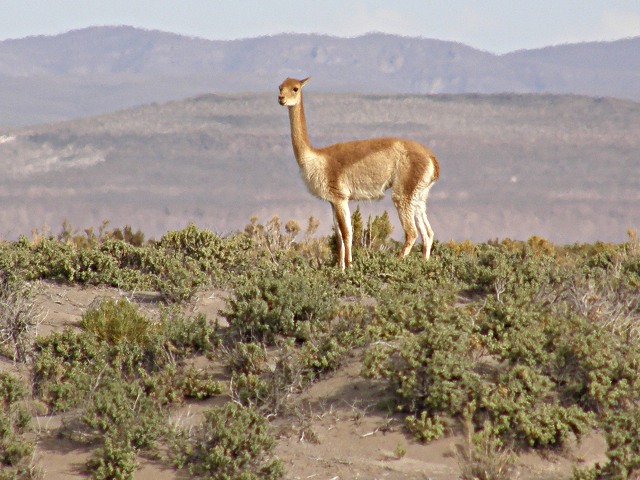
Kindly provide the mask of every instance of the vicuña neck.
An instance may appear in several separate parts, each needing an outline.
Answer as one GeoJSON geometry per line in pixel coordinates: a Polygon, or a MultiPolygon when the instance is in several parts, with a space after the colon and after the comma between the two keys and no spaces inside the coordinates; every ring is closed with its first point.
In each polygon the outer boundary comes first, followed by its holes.
{"type": "Polygon", "coordinates": [[[294,153],[299,164],[304,159],[305,155],[313,151],[313,148],[310,143],[308,135],[304,110],[302,99],[299,103],[293,106],[289,107],[289,114],[291,130],[291,136],[294,153]]]}

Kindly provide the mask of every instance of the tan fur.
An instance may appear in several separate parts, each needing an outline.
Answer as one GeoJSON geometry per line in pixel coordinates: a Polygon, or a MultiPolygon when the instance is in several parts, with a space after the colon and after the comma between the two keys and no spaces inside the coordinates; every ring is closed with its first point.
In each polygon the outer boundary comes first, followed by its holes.
{"type": "Polygon", "coordinates": [[[302,97],[302,88],[309,79],[299,80],[288,78],[280,85],[279,104],[288,107],[289,112],[293,150],[303,178],[312,194],[331,203],[333,210],[338,242],[339,265],[342,269],[351,264],[352,231],[348,200],[371,200],[383,198],[386,189],[392,189],[392,198],[405,234],[405,242],[399,257],[407,256],[420,233],[423,239],[422,255],[425,259],[429,258],[434,235],[426,216],[426,202],[429,190],[439,176],[439,165],[433,153],[426,147],[416,142],[398,138],[381,138],[340,143],[317,149],[311,146],[308,136],[302,97]]]}

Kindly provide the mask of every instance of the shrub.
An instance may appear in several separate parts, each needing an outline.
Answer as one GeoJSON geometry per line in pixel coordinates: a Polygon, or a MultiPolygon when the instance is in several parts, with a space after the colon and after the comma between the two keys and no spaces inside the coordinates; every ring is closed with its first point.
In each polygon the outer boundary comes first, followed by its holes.
{"type": "Polygon", "coordinates": [[[320,374],[324,372],[335,371],[340,367],[343,358],[347,352],[346,346],[340,343],[338,339],[332,336],[324,336],[320,338],[306,342],[300,347],[297,357],[303,371],[308,372],[307,375],[311,381],[320,374]]]}
{"type": "Polygon", "coordinates": [[[109,436],[104,439],[104,445],[95,452],[92,457],[87,463],[87,469],[95,480],[128,480],[134,478],[134,473],[138,465],[136,451],[129,442],[116,440],[109,436]]]}
{"type": "Polygon", "coordinates": [[[470,333],[470,325],[460,314],[459,310],[451,310],[447,313],[438,316],[440,321],[430,324],[425,321],[423,332],[405,336],[397,346],[378,344],[365,355],[364,372],[366,376],[388,379],[396,395],[401,409],[411,412],[426,410],[431,413],[442,412],[452,415],[460,414],[467,403],[477,395],[481,385],[481,376],[474,371],[473,351],[476,345],[475,340],[470,333]]]}
{"type": "Polygon", "coordinates": [[[543,366],[548,364],[553,350],[553,343],[558,334],[559,323],[563,320],[558,318],[542,305],[534,305],[531,300],[527,301],[521,298],[507,297],[500,301],[494,296],[490,296],[484,303],[478,315],[478,329],[483,346],[500,361],[507,360],[513,365],[520,364],[532,366],[543,366]]]}
{"type": "Polygon", "coordinates": [[[223,270],[233,271],[246,265],[248,261],[248,252],[251,248],[251,241],[245,235],[237,235],[223,238],[206,229],[200,229],[192,223],[182,230],[169,232],[162,237],[157,246],[163,256],[190,259],[195,270],[198,270],[208,276],[219,277],[223,270]]]}
{"type": "Polygon", "coordinates": [[[149,247],[136,247],[124,241],[111,239],[106,239],[102,243],[86,248],[80,248],[76,250],[77,264],[76,271],[73,278],[75,282],[99,285],[108,285],[128,290],[143,289],[149,289],[153,287],[154,272],[151,261],[153,250],[149,247]]]}
{"type": "Polygon", "coordinates": [[[236,344],[234,348],[229,353],[227,363],[227,367],[231,373],[252,374],[259,374],[263,371],[267,358],[265,346],[258,343],[243,343],[241,342],[236,344]]]}
{"type": "Polygon", "coordinates": [[[390,220],[388,212],[386,210],[379,216],[375,216],[373,219],[369,216],[366,227],[363,232],[363,239],[362,243],[365,248],[385,249],[389,241],[391,233],[393,232],[393,227],[390,220]]]}
{"type": "MultiPolygon", "coordinates": [[[[139,449],[149,448],[159,437],[156,429],[165,421],[146,412],[147,408],[162,411],[172,403],[219,394],[223,387],[209,371],[183,367],[185,357],[198,353],[210,354],[225,341],[234,342],[227,361],[233,377],[229,392],[236,402],[267,415],[285,412],[290,398],[323,373],[338,368],[351,346],[366,348],[363,374],[388,381],[398,410],[406,412],[405,427],[422,442],[442,434],[449,422],[468,421],[472,431],[465,461],[467,478],[506,477],[509,448],[552,448],[563,444],[571,433],[578,437],[597,421],[607,437],[609,463],[575,473],[574,478],[632,478],[638,475],[638,446],[632,433],[638,430],[637,407],[640,403],[640,301],[636,293],[640,283],[640,249],[635,234],[623,245],[601,243],[560,247],[534,236],[526,242],[507,240],[484,244],[435,242],[429,263],[414,254],[400,262],[372,239],[389,237],[383,216],[366,223],[354,213],[354,231],[364,248],[359,248],[352,268],[344,272],[324,264],[329,240],[310,241],[318,222],[311,219],[303,243],[294,242],[301,228],[294,222],[283,225],[276,217],[263,226],[253,220],[246,233],[225,238],[192,225],[145,245],[130,231],[96,236],[91,229],[79,240],[68,235],[63,243],[49,236],[0,243],[0,266],[5,284],[18,293],[25,279],[47,278],[71,282],[115,285],[127,289],[154,288],[169,302],[189,301],[197,290],[215,281],[235,288],[224,313],[231,327],[223,336],[216,323],[202,315],[187,318],[177,306],[165,309],[159,322],[151,322],[126,300],[105,302],[83,316],[84,333],[70,330],[34,340],[22,327],[35,317],[28,314],[1,331],[10,355],[22,360],[33,358],[33,392],[56,412],[85,404],[81,412],[95,435],[107,438],[94,461],[94,475],[131,476],[139,449]],[[267,364],[267,346],[280,346],[280,352],[267,364]],[[111,409],[135,411],[136,419],[111,409]]],[[[184,433],[185,448],[194,450],[184,433]]]]}
{"type": "MultiPolygon", "coordinates": [[[[178,364],[190,354],[211,352],[219,342],[215,325],[202,314],[189,318],[175,310],[167,310],[158,324],[154,324],[141,313],[136,306],[124,299],[103,301],[97,308],[90,310],[83,316],[82,325],[86,330],[79,332],[70,329],[37,339],[33,373],[34,391],[54,412],[67,410],[86,400],[106,371],[122,376],[128,382],[154,382],[154,375],[165,375],[168,369],[173,369],[173,374],[160,381],[164,390],[156,395],[170,402],[179,402],[186,396],[202,397],[217,393],[222,387],[204,372],[188,371],[184,377],[178,364]]],[[[159,389],[145,387],[145,394],[159,389]]]]}
{"type": "Polygon", "coordinates": [[[144,233],[139,230],[134,233],[132,227],[127,224],[124,229],[116,228],[108,234],[108,238],[111,238],[122,241],[133,246],[139,247],[143,245],[144,241],[144,233]]]}
{"type": "Polygon", "coordinates": [[[301,341],[310,339],[315,331],[325,329],[336,312],[337,302],[332,290],[325,279],[307,269],[292,270],[288,269],[278,269],[258,274],[249,282],[237,288],[228,302],[228,307],[223,313],[229,322],[232,331],[242,339],[249,341],[257,340],[273,343],[277,336],[292,337],[301,341]]]}
{"type": "Polygon", "coordinates": [[[73,281],[76,273],[77,263],[75,255],[75,251],[73,247],[56,241],[52,238],[46,238],[28,247],[29,259],[28,271],[26,273],[27,279],[47,279],[73,281]]]}
{"type": "Polygon", "coordinates": [[[41,310],[33,303],[33,297],[37,290],[37,285],[25,283],[19,278],[10,279],[0,270],[0,346],[8,345],[8,352],[15,362],[26,362],[32,355],[33,343],[40,320],[41,310]]]}
{"type": "Polygon", "coordinates": [[[214,374],[205,370],[201,370],[191,367],[178,376],[178,385],[181,389],[184,397],[202,400],[223,393],[223,387],[221,383],[214,379],[214,374]]]}
{"type": "Polygon", "coordinates": [[[332,279],[338,292],[344,296],[366,295],[377,299],[389,295],[413,300],[432,291],[437,291],[443,294],[450,291],[454,296],[461,287],[462,283],[458,277],[457,270],[462,268],[463,259],[451,255],[437,241],[432,249],[434,253],[428,262],[423,261],[419,255],[410,255],[400,261],[396,257],[385,252],[369,249],[364,249],[355,257],[351,268],[346,271],[338,273],[335,269],[327,273],[332,279]]]}
{"type": "Polygon", "coordinates": [[[284,232],[282,232],[282,223],[277,214],[264,224],[258,223],[258,216],[251,217],[250,223],[245,226],[244,233],[252,242],[255,247],[256,252],[264,254],[267,252],[271,260],[277,263],[276,258],[281,252],[289,250],[294,245],[294,241],[301,229],[300,225],[294,220],[289,220],[285,225],[284,232]]]}
{"type": "Polygon", "coordinates": [[[172,454],[174,465],[178,468],[188,468],[190,474],[197,477],[218,480],[240,478],[248,480],[269,479],[278,479],[283,477],[284,471],[281,461],[273,456],[276,440],[269,434],[269,426],[264,417],[252,409],[243,407],[232,402],[205,411],[202,423],[189,431],[185,429],[177,431],[172,446],[172,454]]]}
{"type": "Polygon", "coordinates": [[[92,391],[82,417],[83,422],[93,431],[97,438],[112,438],[119,444],[129,444],[136,449],[145,449],[153,446],[167,427],[162,407],[152,396],[147,395],[143,385],[139,380],[123,378],[119,372],[107,368],[98,379],[92,391]]]}
{"type": "Polygon", "coordinates": [[[198,267],[196,261],[188,257],[171,256],[163,252],[157,252],[154,266],[157,272],[157,276],[155,284],[155,289],[162,295],[163,299],[169,303],[178,303],[190,300],[197,291],[200,288],[208,283],[209,277],[202,271],[198,267]]]}
{"type": "Polygon", "coordinates": [[[230,387],[232,398],[240,404],[251,407],[268,414],[279,414],[286,410],[290,403],[290,398],[292,394],[300,392],[304,386],[314,379],[315,373],[301,357],[301,352],[306,344],[302,348],[297,347],[293,339],[288,339],[281,347],[273,367],[260,372],[233,372],[230,387]]]}
{"type": "Polygon", "coordinates": [[[2,254],[0,258],[0,270],[11,272],[12,276],[28,279],[48,279],[86,284],[109,285],[128,290],[153,288],[161,292],[168,302],[179,302],[190,299],[197,289],[210,283],[213,279],[223,282],[228,280],[227,272],[235,272],[247,267],[251,242],[244,234],[222,238],[209,231],[190,225],[183,230],[168,232],[160,241],[141,246],[141,234],[131,234],[122,241],[115,230],[113,235],[100,233],[97,237],[91,230],[87,230],[87,240],[77,241],[67,232],[58,240],[51,236],[41,236],[32,242],[23,236],[16,242],[2,245],[2,254]]]}
{"type": "Polygon", "coordinates": [[[608,449],[607,454],[610,462],[603,467],[600,478],[614,478],[618,479],[637,478],[640,473],[640,439],[638,435],[640,428],[640,410],[637,406],[627,411],[613,411],[607,414],[603,422],[608,449]]]}
{"type": "Polygon", "coordinates": [[[445,432],[445,428],[441,419],[437,416],[431,417],[425,410],[419,415],[410,415],[405,418],[405,426],[409,432],[413,435],[415,439],[421,442],[426,443],[439,438],[443,436],[445,432]]]}
{"type": "Polygon", "coordinates": [[[37,472],[31,463],[32,454],[34,450],[34,444],[26,436],[32,415],[27,412],[22,403],[26,397],[26,390],[19,378],[9,373],[1,372],[0,377],[0,479],[28,479],[38,477],[37,472]]]}
{"type": "Polygon", "coordinates": [[[52,412],[65,411],[80,404],[86,398],[94,377],[100,369],[104,367],[105,361],[101,358],[104,354],[96,338],[85,332],[79,333],[68,327],[62,332],[36,339],[33,368],[34,393],[51,408],[52,412]]]}
{"type": "Polygon", "coordinates": [[[473,428],[469,423],[464,447],[459,450],[458,455],[462,480],[509,480],[518,476],[514,466],[517,458],[514,452],[504,446],[501,440],[493,434],[489,424],[486,424],[480,432],[473,434],[473,428]]]}
{"type": "Polygon", "coordinates": [[[233,373],[231,378],[230,385],[231,395],[233,399],[241,405],[253,408],[260,411],[266,411],[273,413],[278,411],[281,395],[281,385],[269,381],[269,376],[264,377],[260,375],[252,373],[233,373]]]}
{"type": "Polygon", "coordinates": [[[177,308],[172,308],[163,311],[160,324],[154,332],[158,338],[153,341],[163,344],[165,349],[174,357],[180,358],[197,353],[205,354],[213,352],[221,343],[217,321],[210,319],[205,314],[199,314],[189,317],[177,308]]]}
{"type": "Polygon", "coordinates": [[[566,407],[550,400],[553,396],[553,384],[549,378],[526,366],[516,366],[500,376],[496,383],[498,386],[479,398],[476,424],[482,424],[481,419],[489,419],[483,423],[491,427],[491,434],[503,441],[510,440],[512,444],[524,442],[534,447],[558,446],[563,445],[569,433],[573,433],[578,438],[586,432],[593,422],[592,416],[576,406],[566,407]]]}
{"type": "MultiPolygon", "coordinates": [[[[551,311],[545,303],[533,308],[518,293],[501,301],[492,294],[477,308],[456,306],[450,290],[445,290],[444,296],[436,290],[424,292],[420,295],[394,294],[392,290],[382,296],[372,323],[367,327],[372,339],[380,338],[385,341],[374,343],[365,354],[363,373],[367,376],[387,379],[399,408],[410,413],[406,425],[416,434],[433,431],[428,421],[442,414],[458,417],[471,405],[477,405],[472,420],[476,426],[491,425],[491,435],[505,443],[538,447],[562,445],[571,432],[579,437],[593,424],[593,416],[580,405],[572,405],[577,381],[593,382],[583,362],[579,368],[568,358],[567,351],[580,345],[574,338],[575,327],[580,324],[551,311]]],[[[607,376],[620,378],[621,371],[607,376]]]]}
{"type": "Polygon", "coordinates": [[[101,343],[105,342],[113,345],[123,342],[129,342],[143,346],[148,343],[154,326],[139,310],[137,306],[123,297],[117,300],[107,299],[101,302],[98,307],[85,312],[82,318],[81,325],[84,330],[93,334],[101,343]]]}
{"type": "Polygon", "coordinates": [[[636,345],[627,343],[626,339],[610,334],[583,318],[575,316],[565,317],[562,325],[566,328],[554,341],[554,360],[551,375],[573,401],[585,409],[598,412],[621,409],[626,409],[628,405],[635,404],[640,400],[640,372],[638,368],[640,364],[640,351],[636,345]]]}
{"type": "Polygon", "coordinates": [[[393,288],[388,288],[379,295],[379,303],[375,307],[372,321],[367,327],[367,332],[372,339],[391,339],[405,334],[409,332],[417,333],[429,329],[435,324],[451,322],[447,317],[450,313],[450,306],[455,302],[455,291],[447,289],[427,289],[418,293],[411,287],[400,292],[393,288]]]}
{"type": "Polygon", "coordinates": [[[597,464],[592,467],[580,470],[574,469],[572,480],[617,480],[636,479],[640,474],[640,440],[637,433],[640,428],[640,410],[636,407],[626,411],[613,411],[606,413],[602,423],[608,448],[607,452],[608,462],[603,465],[597,464]]]}

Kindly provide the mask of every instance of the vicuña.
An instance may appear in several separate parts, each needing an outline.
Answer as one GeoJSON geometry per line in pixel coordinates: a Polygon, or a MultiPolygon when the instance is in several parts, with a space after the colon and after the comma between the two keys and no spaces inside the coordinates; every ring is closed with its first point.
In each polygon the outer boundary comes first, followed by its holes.
{"type": "Polygon", "coordinates": [[[416,142],[398,138],[379,138],[339,143],[322,148],[315,148],[310,144],[303,105],[302,89],[309,79],[299,80],[288,78],[279,86],[279,104],[288,106],[293,150],[303,178],[312,194],[331,203],[332,207],[338,244],[338,258],[340,268],[348,267],[352,261],[352,229],[348,200],[366,200],[381,199],[387,189],[392,189],[392,200],[398,212],[400,221],[405,234],[405,241],[399,256],[403,258],[408,255],[416,241],[419,232],[423,240],[422,255],[425,260],[429,258],[434,236],[426,214],[426,201],[430,189],[439,176],[439,165],[433,153],[426,147],[416,142]]]}

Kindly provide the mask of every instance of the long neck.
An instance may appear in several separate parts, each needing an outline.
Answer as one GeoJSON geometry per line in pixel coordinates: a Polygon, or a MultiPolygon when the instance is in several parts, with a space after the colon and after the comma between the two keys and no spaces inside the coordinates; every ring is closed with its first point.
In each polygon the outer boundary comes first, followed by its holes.
{"type": "Polygon", "coordinates": [[[298,104],[289,107],[289,113],[291,132],[291,136],[294,154],[299,164],[303,161],[305,154],[312,152],[313,148],[310,143],[308,136],[304,110],[302,98],[298,104]]]}

